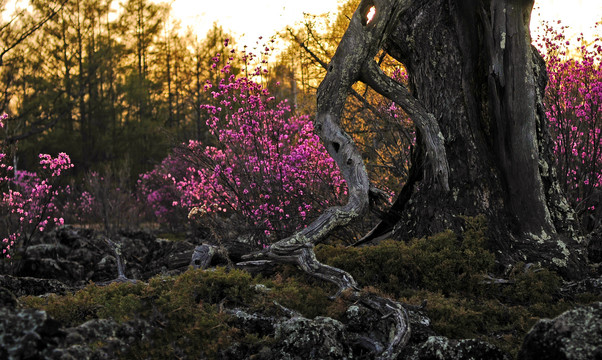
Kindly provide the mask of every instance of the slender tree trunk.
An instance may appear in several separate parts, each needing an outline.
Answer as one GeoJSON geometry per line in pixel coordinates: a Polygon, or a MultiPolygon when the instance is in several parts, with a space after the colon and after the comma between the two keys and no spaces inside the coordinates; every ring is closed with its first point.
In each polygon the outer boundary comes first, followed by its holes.
{"type": "Polygon", "coordinates": [[[78,98],[80,126],[81,146],[83,166],[84,169],[89,166],[89,149],[88,144],[89,136],[89,123],[85,98],[86,81],[85,80],[84,55],[82,26],[82,11],[80,2],[77,1],[76,15],[77,19],[76,27],[77,45],[78,72],[79,92],[78,98]]]}
{"type": "Polygon", "coordinates": [[[173,101],[171,71],[171,55],[170,40],[170,36],[166,28],[165,32],[166,46],[165,48],[166,52],[166,75],[168,94],[168,116],[167,123],[169,127],[174,126],[173,121],[174,123],[173,106],[173,101]]]}
{"type": "Polygon", "coordinates": [[[71,62],[68,55],[68,50],[69,46],[67,38],[67,24],[65,18],[65,11],[61,9],[61,23],[62,51],[62,57],[64,68],[65,74],[63,79],[65,88],[66,98],[67,107],[66,112],[67,113],[66,118],[65,125],[69,131],[73,131],[73,117],[72,93],[71,66],[71,62]]]}
{"type": "Polygon", "coordinates": [[[194,99],[193,103],[194,105],[194,123],[196,134],[196,140],[205,140],[202,133],[202,114],[200,106],[202,103],[202,92],[203,86],[201,80],[201,70],[202,66],[200,52],[197,48],[196,55],[195,65],[194,80],[195,78],[194,99]]]}

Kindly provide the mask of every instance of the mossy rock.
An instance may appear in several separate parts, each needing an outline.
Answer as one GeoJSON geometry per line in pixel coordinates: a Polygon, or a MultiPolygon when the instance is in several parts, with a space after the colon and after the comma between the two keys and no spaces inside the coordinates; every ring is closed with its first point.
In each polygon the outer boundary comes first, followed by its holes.
{"type": "Polygon", "coordinates": [[[602,359],[602,301],[588,306],[579,307],[566,312],[553,319],[542,319],[531,329],[526,337],[518,356],[519,360],[545,360],[568,359],[578,360],[595,359],[602,359]]]}

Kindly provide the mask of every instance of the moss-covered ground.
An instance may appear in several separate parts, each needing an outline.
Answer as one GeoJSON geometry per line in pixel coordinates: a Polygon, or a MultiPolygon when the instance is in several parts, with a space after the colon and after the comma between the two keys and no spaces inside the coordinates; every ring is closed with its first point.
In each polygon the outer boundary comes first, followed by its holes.
{"type": "MultiPolygon", "coordinates": [[[[515,356],[526,333],[539,318],[555,316],[576,305],[602,300],[592,294],[584,294],[576,298],[564,299],[560,293],[561,279],[550,270],[518,264],[509,275],[507,284],[492,284],[484,282],[485,276],[494,269],[494,256],[485,249],[485,225],[480,218],[468,219],[464,234],[455,234],[449,231],[407,243],[388,240],[376,246],[357,248],[328,245],[316,247],[317,257],[322,261],[350,272],[360,285],[385,294],[407,304],[420,305],[426,299],[426,311],[437,334],[453,338],[478,338],[494,344],[515,356]]],[[[340,318],[348,305],[343,298],[332,301],[327,298],[336,291],[332,286],[308,277],[289,267],[279,267],[271,277],[253,276],[243,271],[220,268],[205,270],[190,270],[176,277],[155,277],[147,283],[117,283],[102,287],[92,284],[77,292],[66,296],[24,297],[19,300],[24,306],[43,309],[66,326],[75,326],[93,318],[112,318],[118,321],[142,318],[163,329],[155,332],[150,339],[134,344],[130,352],[122,354],[123,359],[176,358],[175,348],[193,358],[202,357],[215,358],[220,351],[235,343],[242,344],[252,353],[270,345],[273,339],[238,329],[225,309],[241,308],[250,313],[277,314],[281,309],[275,302],[311,318],[319,315],[340,318]]]]}

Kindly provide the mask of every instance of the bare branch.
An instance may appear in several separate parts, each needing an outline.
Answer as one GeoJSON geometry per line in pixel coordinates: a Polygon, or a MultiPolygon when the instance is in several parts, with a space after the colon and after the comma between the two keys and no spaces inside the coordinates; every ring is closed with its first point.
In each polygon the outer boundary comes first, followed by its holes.
{"type": "Polygon", "coordinates": [[[4,55],[22,42],[31,35],[38,30],[51,19],[61,10],[68,0],[63,0],[57,8],[51,9],[50,13],[21,34],[21,35],[10,44],[6,47],[0,53],[0,66],[2,66],[2,59],[4,55]]]}

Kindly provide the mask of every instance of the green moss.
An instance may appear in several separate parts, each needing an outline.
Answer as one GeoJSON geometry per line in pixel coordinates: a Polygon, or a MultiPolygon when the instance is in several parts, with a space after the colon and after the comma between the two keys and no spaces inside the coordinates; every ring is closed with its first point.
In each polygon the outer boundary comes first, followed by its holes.
{"type": "Polygon", "coordinates": [[[401,300],[411,304],[418,304],[425,300],[427,304],[425,309],[432,322],[433,329],[440,335],[455,339],[478,338],[493,344],[514,355],[518,352],[524,336],[539,318],[530,313],[528,308],[521,306],[509,306],[496,299],[476,298],[469,299],[458,295],[446,296],[440,293],[425,291],[419,291],[408,297],[401,300]]]}
{"type": "Polygon", "coordinates": [[[116,283],[103,287],[99,287],[93,284],[86,286],[83,290],[79,291],[72,295],[63,296],[51,295],[47,298],[29,297],[24,297],[20,299],[23,305],[27,307],[43,308],[54,318],[60,321],[67,326],[75,326],[91,319],[111,317],[117,321],[126,321],[131,319],[133,315],[141,311],[143,306],[140,297],[144,288],[143,284],[120,283],[116,283]]]}
{"type": "Polygon", "coordinates": [[[550,270],[537,266],[533,266],[527,269],[524,263],[517,263],[510,274],[510,279],[514,283],[504,288],[503,295],[509,302],[529,305],[539,303],[550,303],[557,295],[562,282],[560,277],[550,270]]]}
{"type": "Polygon", "coordinates": [[[293,266],[286,265],[284,266],[278,266],[278,271],[275,276],[268,278],[257,277],[255,281],[264,285],[269,291],[265,292],[263,296],[254,303],[253,311],[265,311],[272,313],[278,310],[274,305],[274,301],[285,307],[296,311],[308,318],[313,318],[317,316],[322,316],[333,317],[339,319],[345,311],[348,305],[341,299],[333,301],[329,298],[338,290],[334,285],[312,277],[302,272],[293,266]]]}
{"type": "Polygon", "coordinates": [[[184,295],[191,295],[197,302],[201,301],[214,304],[225,301],[236,304],[240,304],[252,300],[256,293],[251,286],[254,282],[250,274],[246,272],[238,270],[227,271],[224,267],[205,271],[188,271],[177,278],[171,291],[179,296],[184,295]]]}
{"type": "Polygon", "coordinates": [[[316,255],[319,261],[350,272],[357,282],[362,285],[375,285],[384,291],[394,293],[395,289],[403,288],[405,284],[409,283],[414,275],[409,270],[406,265],[404,250],[404,244],[394,241],[383,241],[378,247],[349,248],[340,246],[319,245],[316,249],[316,255]]]}
{"type": "Polygon", "coordinates": [[[433,328],[439,334],[452,338],[469,338],[483,329],[485,325],[482,312],[478,309],[468,300],[455,297],[447,297],[440,293],[422,292],[405,301],[409,303],[420,301],[427,300],[427,306],[429,316],[433,322],[433,328]]]}
{"type": "Polygon", "coordinates": [[[123,284],[115,283],[101,288],[92,284],[72,295],[60,296],[51,296],[46,298],[26,297],[20,299],[25,306],[45,309],[51,316],[60,321],[66,326],[75,326],[93,318],[112,318],[119,322],[139,317],[151,322],[160,324],[163,329],[154,333],[148,341],[135,344],[129,354],[122,354],[123,358],[141,359],[150,358],[175,358],[179,356],[174,349],[182,349],[189,358],[207,357],[212,358],[217,357],[217,352],[244,335],[239,334],[239,330],[226,324],[228,316],[219,310],[220,306],[226,303],[231,304],[252,303],[256,294],[250,285],[254,282],[248,273],[234,270],[217,269],[213,271],[191,270],[178,277],[155,277],[147,284],[123,284]]]}
{"type": "Polygon", "coordinates": [[[484,248],[486,228],[482,217],[466,218],[466,229],[460,239],[451,231],[446,231],[427,238],[415,239],[408,244],[399,241],[387,240],[378,245],[359,248],[349,248],[338,246],[321,245],[316,248],[316,255],[321,262],[349,271],[360,284],[375,286],[388,293],[398,296],[407,288],[422,288],[445,293],[460,292],[472,295],[481,290],[480,282],[482,275],[490,271],[494,264],[494,255],[484,248]]]}

